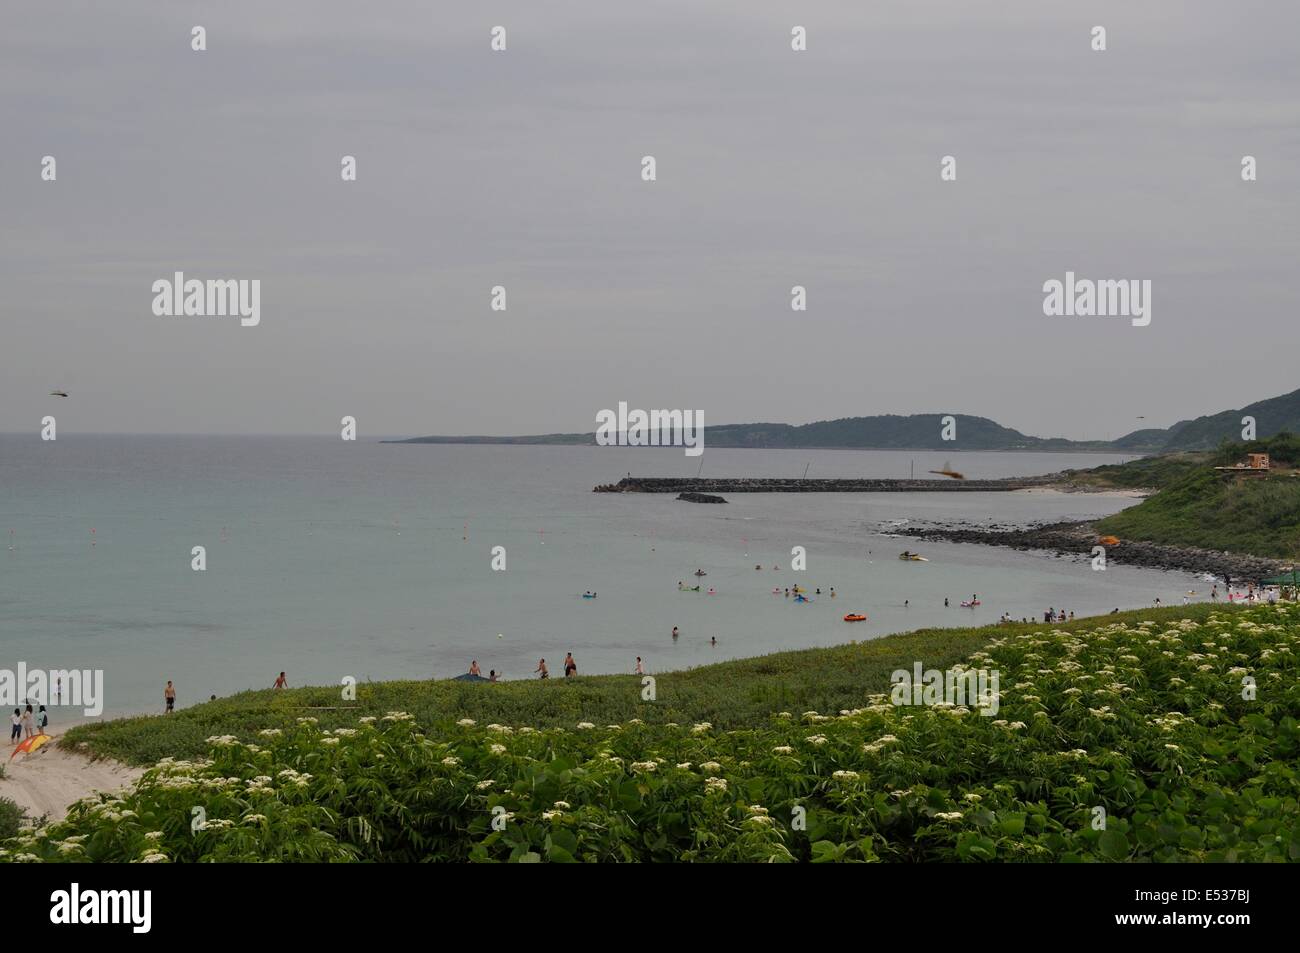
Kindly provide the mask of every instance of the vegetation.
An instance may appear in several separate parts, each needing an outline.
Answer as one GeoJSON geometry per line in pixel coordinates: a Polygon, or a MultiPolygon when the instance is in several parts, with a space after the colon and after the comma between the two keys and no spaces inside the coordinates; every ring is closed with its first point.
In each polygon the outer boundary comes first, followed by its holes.
{"type": "Polygon", "coordinates": [[[987,716],[959,701],[895,706],[886,681],[863,682],[858,705],[835,714],[789,709],[731,731],[710,723],[580,722],[544,729],[460,720],[425,725],[405,711],[356,718],[333,730],[311,716],[259,732],[252,743],[231,735],[212,737],[201,761],[166,761],[147,772],[134,793],[82,801],[65,821],[13,839],[0,852],[0,860],[89,861],[898,861],[1300,861],[1300,605],[1284,604],[1241,610],[1154,611],[1066,626],[990,627],[969,666],[999,673],[998,710],[987,716]]]}
{"type": "Polygon", "coordinates": [[[722,730],[764,724],[773,710],[836,710],[859,706],[866,686],[885,685],[891,672],[921,658],[930,667],[956,664],[988,640],[988,627],[953,629],[929,629],[833,647],[779,653],[656,675],[656,703],[642,701],[643,686],[639,676],[596,676],[483,684],[447,680],[362,683],[356,687],[356,701],[342,701],[340,687],[250,691],[188,708],[169,716],[148,716],[85,724],[70,729],[60,741],[61,746],[145,767],[165,757],[192,758],[206,753],[211,735],[232,735],[248,741],[262,728],[293,726],[299,716],[316,716],[322,728],[355,725],[358,716],[406,710],[425,728],[462,717],[536,727],[570,726],[583,719],[604,724],[639,717],[650,723],[709,721],[722,730]]]}
{"type": "Polygon", "coordinates": [[[0,797],[0,841],[13,837],[18,833],[26,816],[24,811],[14,802],[8,798],[0,797]]]}
{"type": "MultiPolygon", "coordinates": [[[[1148,464],[1152,473],[1169,479],[1162,490],[1144,501],[1096,523],[1099,531],[1121,537],[1170,545],[1191,546],[1284,559],[1300,558],[1300,476],[1295,475],[1300,459],[1300,437],[1282,433],[1270,439],[1247,443],[1227,444],[1177,475],[1178,468],[1184,466],[1182,459],[1156,458],[1148,464]],[[1229,466],[1244,459],[1247,452],[1269,452],[1275,469],[1267,476],[1236,476],[1215,471],[1213,466],[1229,466]]],[[[1135,478],[1145,460],[1117,467],[1124,474],[1117,479],[1135,478]]]]}

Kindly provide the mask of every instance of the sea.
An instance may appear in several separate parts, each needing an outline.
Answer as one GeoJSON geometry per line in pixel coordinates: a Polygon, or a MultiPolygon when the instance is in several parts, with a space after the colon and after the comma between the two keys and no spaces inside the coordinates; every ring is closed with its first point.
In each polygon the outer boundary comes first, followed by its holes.
{"type": "MultiPolygon", "coordinates": [[[[952,522],[1003,524],[1100,517],[1134,504],[1132,496],[1041,491],[981,493],[733,494],[725,506],[679,502],[672,495],[596,494],[592,487],[626,476],[906,477],[950,465],[970,478],[1023,476],[1129,459],[1098,454],[712,449],[693,459],[677,448],[401,444],[323,436],[62,435],[47,443],[35,435],[0,435],[0,668],[101,670],[104,681],[103,717],[162,711],[165,681],[175,684],[179,708],[244,689],[269,687],[283,670],[290,686],[372,680],[449,678],[466,672],[472,662],[506,680],[532,678],[541,658],[558,678],[571,651],[579,674],[634,672],[638,655],[650,674],[792,649],[832,645],[925,627],[992,623],[1003,615],[1041,618],[1048,606],[1087,615],[1180,600],[1206,584],[1189,575],[1113,565],[1096,572],[1088,560],[896,537],[902,526],[952,522]],[[800,604],[783,593],[795,583],[815,594],[800,604]],[[806,571],[792,571],[793,548],[806,552],[806,571]],[[919,550],[929,562],[901,562],[903,549],[919,550]],[[868,615],[867,623],[844,623],[850,611],[868,615]],[[958,606],[978,594],[979,608],[958,606]]],[[[84,719],[80,710],[57,709],[51,727],[84,719]]]]}

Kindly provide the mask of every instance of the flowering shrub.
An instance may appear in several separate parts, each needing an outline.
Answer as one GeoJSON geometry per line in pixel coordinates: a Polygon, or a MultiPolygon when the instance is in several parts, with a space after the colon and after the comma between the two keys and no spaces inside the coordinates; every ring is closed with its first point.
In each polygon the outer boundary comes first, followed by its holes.
{"type": "Polygon", "coordinates": [[[709,725],[593,724],[538,730],[461,720],[428,731],[402,711],[329,730],[310,719],[259,734],[255,743],[214,735],[204,760],[159,762],[127,796],[84,800],[62,822],[13,838],[0,852],[0,860],[181,862],[188,861],[591,861],[1300,860],[1300,606],[1282,605],[1171,622],[1114,623],[1065,633],[1049,627],[995,638],[968,664],[1001,671],[1002,696],[996,720],[959,706],[895,707],[880,684],[861,708],[830,713],[775,714],[764,727],[725,731],[709,725]]]}

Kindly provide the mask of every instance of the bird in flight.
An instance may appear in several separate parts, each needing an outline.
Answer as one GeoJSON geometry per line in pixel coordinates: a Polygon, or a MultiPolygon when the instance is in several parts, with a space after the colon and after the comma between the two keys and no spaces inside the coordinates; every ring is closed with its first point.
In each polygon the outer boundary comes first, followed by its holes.
{"type": "Polygon", "coordinates": [[[67,397],[69,396],[67,392],[59,390],[50,392],[50,396],[67,397]]]}

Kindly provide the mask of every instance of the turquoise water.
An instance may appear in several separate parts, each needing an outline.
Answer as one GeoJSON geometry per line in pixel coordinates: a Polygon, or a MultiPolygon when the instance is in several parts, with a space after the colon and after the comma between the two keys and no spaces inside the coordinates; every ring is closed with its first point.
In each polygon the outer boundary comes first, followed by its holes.
{"type": "MultiPolygon", "coordinates": [[[[573,651],[581,673],[631,672],[639,654],[650,673],[791,648],[826,645],[925,626],[993,622],[1003,613],[1039,616],[1050,605],[1085,614],[1178,600],[1197,583],[1185,575],[1119,567],[1096,573],[1085,563],[991,548],[891,539],[881,536],[901,520],[1026,521],[1100,516],[1132,503],[1116,496],[1040,493],[792,495],[733,495],[726,507],[679,503],[670,496],[592,494],[591,487],[625,475],[694,475],[700,464],[677,449],[639,448],[392,445],[317,437],[60,436],[56,442],[5,434],[0,442],[0,668],[103,668],[107,715],[161,710],[163,683],[174,680],[181,706],[251,687],[269,686],[282,669],[292,685],[453,676],[475,659],[509,678],[528,678],[542,656],[558,677],[565,651],[573,651]],[[801,606],[769,592],[796,583],[838,593],[801,606]],[[718,595],[677,592],[699,566],[718,595]],[[808,571],[790,572],[791,546],[808,550],[808,571]],[[903,548],[921,549],[932,561],[920,565],[895,559],[903,548]],[[207,571],[191,571],[191,549],[206,546],[207,571]],[[491,548],[506,547],[506,572],[491,570],[491,548]],[[840,618],[854,609],[868,613],[870,622],[848,626],[840,618]],[[975,611],[955,607],[975,592],[984,604],[975,611]]],[[[951,463],[969,477],[1024,475],[1118,460],[1100,455],[712,450],[704,454],[707,475],[739,476],[821,476],[902,477],[951,463]]],[[[76,720],[66,709],[54,721],[76,720]]]]}

